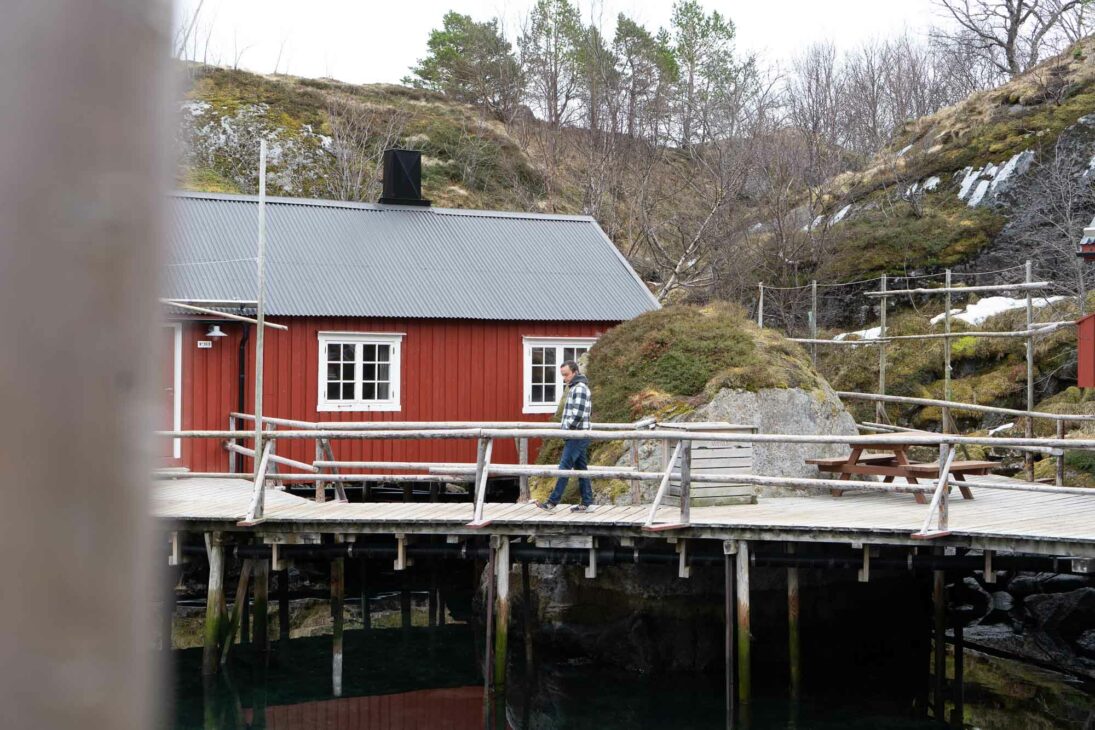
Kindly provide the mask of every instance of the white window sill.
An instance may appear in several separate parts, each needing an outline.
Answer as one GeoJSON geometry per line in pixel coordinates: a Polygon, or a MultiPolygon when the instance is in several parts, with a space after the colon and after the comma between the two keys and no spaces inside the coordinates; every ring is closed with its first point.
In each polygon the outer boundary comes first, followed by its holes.
{"type": "Polygon", "coordinates": [[[554,414],[558,408],[558,404],[529,404],[524,404],[522,412],[525,414],[554,414]]]}
{"type": "Polygon", "coordinates": [[[317,412],[397,412],[401,411],[401,404],[393,402],[372,402],[370,403],[341,403],[337,404],[325,403],[321,403],[317,405],[317,412]]]}

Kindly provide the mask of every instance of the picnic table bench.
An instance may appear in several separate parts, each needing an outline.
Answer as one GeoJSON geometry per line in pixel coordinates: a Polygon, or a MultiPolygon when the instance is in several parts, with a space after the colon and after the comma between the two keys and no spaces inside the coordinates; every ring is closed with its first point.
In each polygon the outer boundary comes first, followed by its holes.
{"type": "MultiPolygon", "coordinates": [[[[912,444],[890,443],[874,444],[855,444],[847,457],[806,458],[805,463],[814,465],[822,472],[839,474],[840,480],[850,480],[853,474],[883,476],[883,483],[892,483],[897,476],[903,478],[911,485],[919,485],[919,478],[934,479],[939,478],[940,466],[938,462],[923,463],[909,461],[907,453],[912,444]],[[867,449],[882,453],[867,453],[867,449]]],[[[996,462],[976,460],[956,460],[951,463],[950,472],[957,481],[965,481],[965,474],[984,475],[996,466],[996,462]]],[[[914,490],[914,496],[918,503],[928,503],[923,490],[914,490]]],[[[959,486],[964,499],[973,499],[972,491],[968,487],[959,486]]],[[[832,489],[833,496],[841,496],[845,490],[832,489]]]]}

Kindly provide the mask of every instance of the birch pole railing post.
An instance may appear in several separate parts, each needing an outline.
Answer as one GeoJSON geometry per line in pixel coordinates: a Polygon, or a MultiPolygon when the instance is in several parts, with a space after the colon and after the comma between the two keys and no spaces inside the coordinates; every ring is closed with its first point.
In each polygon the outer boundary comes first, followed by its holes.
{"type": "MultiPolygon", "coordinates": [[[[519,465],[527,465],[529,461],[529,439],[522,437],[517,439],[518,461],[519,465]]],[[[519,500],[523,502],[529,502],[531,498],[529,484],[529,476],[521,476],[519,479],[519,500]]]]}
{"type": "MultiPolygon", "coordinates": [[[[239,471],[239,455],[234,451],[229,448],[228,459],[228,471],[234,473],[239,471]]],[[[233,432],[237,430],[238,423],[237,419],[234,415],[230,415],[228,421],[228,430],[233,432]]],[[[229,441],[230,446],[239,446],[239,440],[233,437],[229,441]]]]}
{"type": "MultiPolygon", "coordinates": [[[[1065,452],[1061,448],[1056,458],[1055,481],[1055,485],[1059,487],[1063,485],[1065,460],[1065,452]]],[[[1057,439],[1065,439],[1065,421],[1062,419],[1055,419],[1056,428],[1055,433],[1057,439]]]]}
{"type": "Polygon", "coordinates": [[[939,444],[940,466],[939,477],[927,515],[919,532],[913,534],[912,536],[918,538],[931,538],[944,536],[948,533],[949,513],[949,500],[948,496],[949,486],[950,470],[955,453],[954,448],[948,443],[939,444]],[[937,528],[934,532],[930,528],[933,516],[937,518],[937,528]]]}
{"type": "Polygon", "coordinates": [[[764,286],[762,282],[758,282],[758,294],[757,317],[757,326],[763,329],[764,323],[764,286]]]}
{"type": "Polygon", "coordinates": [[[811,299],[810,322],[810,338],[816,341],[811,345],[812,351],[811,355],[812,359],[812,364],[816,369],[817,361],[817,347],[818,311],[817,288],[817,280],[811,280],[811,299]]]}
{"type": "MultiPolygon", "coordinates": [[[[885,395],[886,388],[887,345],[886,338],[888,299],[885,295],[887,288],[887,275],[883,274],[880,280],[880,291],[884,293],[881,298],[880,317],[879,371],[878,390],[879,395],[885,395]]],[[[884,401],[879,401],[876,405],[876,419],[882,423],[889,423],[884,401]]]]}
{"type": "MultiPolygon", "coordinates": [[[[952,306],[951,279],[951,269],[946,269],[945,274],[945,291],[944,332],[945,336],[944,341],[944,401],[952,401],[951,370],[951,310],[952,306]]],[[[948,405],[942,408],[942,418],[941,429],[943,433],[950,433],[952,429],[951,418],[951,411],[948,405]]]]}
{"type": "MultiPolygon", "coordinates": [[[[255,427],[254,451],[256,455],[265,454],[263,447],[263,387],[264,365],[265,307],[264,301],[265,289],[265,249],[266,227],[265,213],[266,191],[266,139],[261,139],[260,144],[259,174],[257,266],[257,298],[256,315],[254,405],[255,427]]],[[[259,465],[256,460],[255,465],[256,483],[261,483],[265,478],[259,479],[259,465]]]]}
{"type": "Polygon", "coordinates": [[[644,527],[649,528],[653,526],[657,511],[668,490],[671,481],[673,468],[681,452],[682,445],[683,441],[678,441],[672,455],[666,458],[665,471],[663,475],[646,521],[644,527]]]}
{"type": "Polygon", "coordinates": [[[685,525],[690,524],[690,505],[691,499],[690,495],[691,479],[691,440],[681,440],[678,447],[680,454],[680,524],[685,525]]]}
{"type": "MultiPolygon", "coordinates": [[[[1033,296],[1032,291],[1029,287],[1026,292],[1026,372],[1027,378],[1026,389],[1027,411],[1034,411],[1034,336],[1032,332],[1033,326],[1033,296]]],[[[1027,452],[1024,456],[1025,467],[1028,481],[1034,481],[1034,466],[1033,453],[1027,452]]],[[[1034,438],[1033,417],[1028,417],[1025,422],[1025,438],[1034,438]]],[[[1025,281],[1028,285],[1033,281],[1031,260],[1026,260],[1025,265],[1025,281]]]]}
{"type": "Polygon", "coordinates": [[[474,491],[475,503],[471,526],[484,526],[483,516],[490,461],[494,442],[494,438],[479,438],[478,441],[474,491]]]}
{"type": "Polygon", "coordinates": [[[260,459],[256,460],[256,469],[252,499],[244,522],[251,523],[262,519],[264,512],[264,501],[266,474],[274,442],[272,438],[267,443],[260,459]]]}
{"type": "MultiPolygon", "coordinates": [[[[630,440],[630,465],[637,471],[639,467],[639,442],[637,438],[630,440]]],[[[633,506],[641,503],[641,480],[631,479],[631,498],[633,506]]]]}

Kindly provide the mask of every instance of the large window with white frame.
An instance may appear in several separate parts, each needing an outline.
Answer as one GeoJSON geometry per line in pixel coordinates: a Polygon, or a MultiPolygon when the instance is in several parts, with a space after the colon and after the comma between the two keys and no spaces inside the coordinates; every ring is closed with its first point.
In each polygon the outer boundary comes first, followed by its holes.
{"type": "Polygon", "coordinates": [[[323,412],[346,411],[397,411],[401,410],[400,393],[400,359],[403,333],[354,333],[320,332],[319,337],[319,374],[317,410],[323,412]]]}
{"type": "Polygon", "coordinates": [[[568,360],[576,361],[596,343],[596,338],[568,338],[524,337],[523,342],[523,413],[554,413],[562,394],[564,385],[558,368],[568,360]]]}

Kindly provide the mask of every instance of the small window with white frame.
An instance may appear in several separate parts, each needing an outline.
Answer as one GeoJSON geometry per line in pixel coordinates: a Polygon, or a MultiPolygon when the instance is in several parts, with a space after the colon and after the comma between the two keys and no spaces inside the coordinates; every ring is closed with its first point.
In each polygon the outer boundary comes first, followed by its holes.
{"type": "Polygon", "coordinates": [[[323,412],[348,411],[397,411],[401,410],[400,395],[400,359],[403,333],[350,333],[320,332],[319,337],[319,374],[317,410],[323,412]]]}
{"type": "Polygon", "coordinates": [[[558,368],[568,360],[576,361],[591,348],[597,339],[592,338],[568,338],[524,337],[523,342],[523,413],[554,413],[563,392],[564,385],[558,368]]]}

